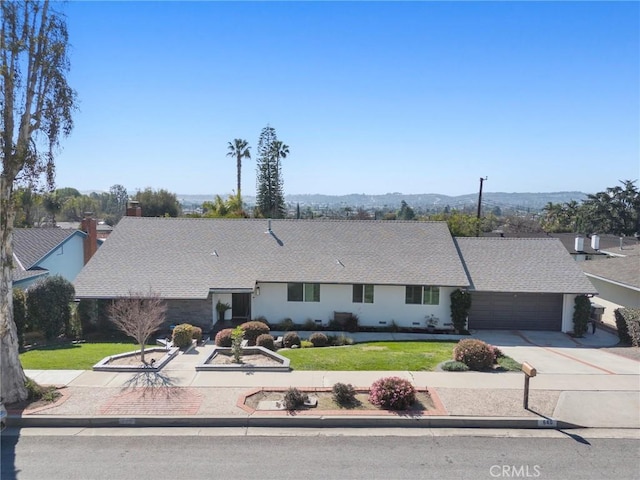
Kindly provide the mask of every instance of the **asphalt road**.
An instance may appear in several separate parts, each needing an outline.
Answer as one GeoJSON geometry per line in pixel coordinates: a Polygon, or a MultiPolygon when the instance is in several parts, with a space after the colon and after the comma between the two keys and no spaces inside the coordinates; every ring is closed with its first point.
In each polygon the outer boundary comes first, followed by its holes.
{"type": "Polygon", "coordinates": [[[370,437],[361,432],[356,436],[209,436],[181,434],[146,435],[132,430],[132,435],[109,436],[104,434],[64,435],[59,434],[3,436],[1,450],[1,476],[2,480],[57,479],[71,480],[168,479],[296,479],[471,479],[476,480],[502,478],[577,479],[614,479],[619,480],[640,478],[640,439],[587,438],[566,436],[559,438],[504,438],[453,436],[376,436],[373,430],[370,437]]]}

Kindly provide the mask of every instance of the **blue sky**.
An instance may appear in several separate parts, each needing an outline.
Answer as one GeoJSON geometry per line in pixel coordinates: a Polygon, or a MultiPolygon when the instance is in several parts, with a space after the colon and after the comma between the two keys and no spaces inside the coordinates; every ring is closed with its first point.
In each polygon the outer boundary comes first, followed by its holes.
{"type": "MultiPolygon", "coordinates": [[[[71,2],[61,7],[67,18],[72,47],[69,81],[78,94],[79,106],[72,135],[63,141],[57,160],[57,186],[91,190],[122,183],[130,192],[147,187],[164,188],[179,194],[229,194],[236,186],[235,160],[226,156],[228,140],[246,138],[255,150],[260,130],[269,123],[291,150],[283,163],[284,193],[381,194],[389,192],[463,194],[477,191],[480,176],[489,176],[484,191],[537,192],[578,190],[592,193],[640,176],[640,5],[636,2],[348,2],[71,2]]],[[[255,194],[255,161],[244,161],[242,176],[243,194],[255,194]]]]}

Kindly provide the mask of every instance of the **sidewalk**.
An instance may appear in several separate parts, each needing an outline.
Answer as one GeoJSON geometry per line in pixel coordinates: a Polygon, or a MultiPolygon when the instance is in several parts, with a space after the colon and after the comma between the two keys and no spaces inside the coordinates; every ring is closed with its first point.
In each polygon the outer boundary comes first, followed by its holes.
{"type": "Polygon", "coordinates": [[[52,405],[35,410],[9,413],[9,426],[209,426],[416,427],[551,428],[640,428],[640,363],[636,374],[601,374],[596,370],[589,374],[540,374],[530,380],[529,411],[523,408],[524,375],[516,372],[491,373],[477,372],[341,371],[243,372],[196,372],[195,365],[208,356],[214,345],[210,343],[193,352],[179,355],[159,372],[127,373],[82,371],[26,371],[27,376],[42,384],[64,386],[62,399],[52,405]],[[356,387],[368,388],[376,379],[393,375],[408,379],[418,388],[428,388],[432,398],[443,407],[433,415],[390,414],[383,411],[368,412],[344,410],[333,412],[308,410],[304,414],[256,410],[243,408],[244,396],[257,390],[272,388],[330,388],[337,382],[350,383],[356,387]]]}

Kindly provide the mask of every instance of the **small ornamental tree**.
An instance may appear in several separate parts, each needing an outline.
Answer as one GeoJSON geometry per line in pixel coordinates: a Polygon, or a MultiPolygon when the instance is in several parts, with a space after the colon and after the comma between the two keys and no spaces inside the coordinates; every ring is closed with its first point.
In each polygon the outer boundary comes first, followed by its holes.
{"type": "Polygon", "coordinates": [[[117,328],[127,335],[135,339],[140,346],[140,356],[143,363],[145,362],[144,356],[145,346],[152,334],[161,328],[165,321],[167,307],[157,294],[150,292],[145,295],[134,293],[130,293],[128,297],[121,297],[114,302],[109,309],[109,318],[117,328]]]}
{"type": "Polygon", "coordinates": [[[67,331],[71,318],[71,310],[70,303],[74,301],[75,290],[72,284],[63,277],[56,275],[44,279],[29,288],[27,294],[27,314],[28,320],[32,326],[42,331],[48,340],[58,337],[67,331]]]}
{"type": "Polygon", "coordinates": [[[471,293],[458,289],[450,294],[451,304],[451,318],[455,330],[459,333],[466,329],[467,325],[466,324],[469,311],[471,307],[471,293]]]}
{"type": "Polygon", "coordinates": [[[232,353],[233,357],[233,362],[238,364],[242,363],[241,356],[242,358],[242,344],[245,334],[245,330],[242,329],[240,325],[239,327],[234,328],[231,334],[232,341],[231,348],[232,353]]]}
{"type": "Polygon", "coordinates": [[[577,295],[574,301],[573,327],[573,332],[576,337],[582,337],[587,332],[591,309],[591,303],[589,299],[586,295],[577,295]]]}

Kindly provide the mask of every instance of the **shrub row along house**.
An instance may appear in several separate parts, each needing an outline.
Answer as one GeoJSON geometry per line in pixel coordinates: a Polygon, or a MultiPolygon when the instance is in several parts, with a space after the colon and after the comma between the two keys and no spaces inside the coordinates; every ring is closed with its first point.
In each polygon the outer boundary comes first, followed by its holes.
{"type": "Polygon", "coordinates": [[[473,294],[468,328],[511,328],[571,331],[575,295],[598,293],[557,239],[452,238],[445,222],[152,218],[124,217],[74,282],[78,299],[113,299],[131,294],[152,292],[167,300],[169,324],[187,322],[209,330],[218,320],[216,306],[219,302],[230,306],[225,318],[246,319],[263,317],[273,324],[289,317],[298,324],[311,319],[324,325],[339,315],[356,315],[363,326],[424,328],[429,320],[436,329],[451,328],[450,294],[460,288],[473,294]]]}

